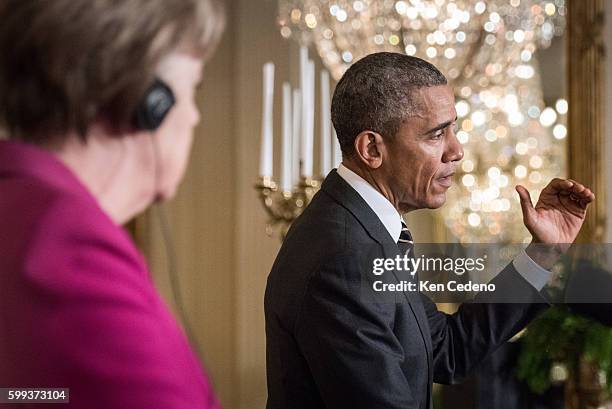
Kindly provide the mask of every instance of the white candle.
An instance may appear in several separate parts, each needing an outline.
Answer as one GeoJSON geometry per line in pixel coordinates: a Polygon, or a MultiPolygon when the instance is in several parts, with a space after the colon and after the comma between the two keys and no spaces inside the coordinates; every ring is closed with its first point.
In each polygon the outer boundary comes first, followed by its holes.
{"type": "Polygon", "coordinates": [[[306,70],[306,86],[303,90],[304,94],[303,102],[306,106],[304,120],[302,126],[304,129],[304,139],[302,142],[302,176],[309,178],[313,176],[313,156],[314,122],[314,62],[309,59],[306,70]]]}
{"type": "Polygon", "coordinates": [[[329,73],[324,69],[320,74],[321,106],[321,153],[320,162],[321,176],[324,177],[331,171],[331,146],[330,123],[330,84],[329,73]]]}
{"type": "Polygon", "coordinates": [[[300,147],[299,152],[299,164],[300,176],[303,175],[304,161],[306,146],[305,147],[306,137],[307,106],[308,106],[307,100],[308,94],[307,90],[308,76],[308,50],[306,46],[301,46],[299,55],[300,69],[300,87],[302,100],[301,101],[300,147]]]}
{"type": "Polygon", "coordinates": [[[263,65],[263,104],[262,123],[261,140],[260,163],[260,171],[259,173],[261,177],[272,177],[273,161],[273,100],[274,78],[274,64],[270,62],[263,65]]]}
{"type": "Polygon", "coordinates": [[[299,89],[293,90],[292,113],[292,182],[295,186],[299,181],[300,175],[300,151],[301,131],[302,133],[301,124],[302,95],[299,89]]]}
{"type": "Polygon", "coordinates": [[[283,129],[282,138],[282,154],[281,177],[281,187],[282,191],[289,192],[292,190],[292,177],[291,173],[292,169],[292,135],[291,102],[291,88],[290,84],[285,82],[283,85],[283,116],[282,125],[283,129]]]}
{"type": "Polygon", "coordinates": [[[337,168],[342,161],[342,154],[340,146],[337,135],[335,129],[332,130],[333,134],[332,136],[333,140],[333,144],[334,168],[337,168]]]}
{"type": "Polygon", "coordinates": [[[301,176],[308,177],[312,177],[312,163],[310,159],[312,152],[311,144],[309,144],[309,131],[310,117],[309,108],[311,104],[310,99],[311,89],[310,82],[310,61],[308,58],[308,49],[303,46],[300,49],[300,87],[302,94],[301,113],[301,128],[300,153],[300,170],[301,176]]]}

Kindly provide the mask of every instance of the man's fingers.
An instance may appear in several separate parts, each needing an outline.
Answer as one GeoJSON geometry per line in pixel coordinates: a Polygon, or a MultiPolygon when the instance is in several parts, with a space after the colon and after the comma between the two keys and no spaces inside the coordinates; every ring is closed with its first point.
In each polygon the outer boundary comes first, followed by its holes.
{"type": "Polygon", "coordinates": [[[582,191],[577,193],[573,193],[570,195],[574,198],[582,200],[587,200],[587,199],[591,201],[594,200],[595,196],[590,189],[586,188],[582,191]]]}
{"type": "MultiPolygon", "coordinates": [[[[585,186],[581,184],[570,179],[573,185],[569,192],[570,198],[571,200],[580,202],[582,204],[587,204],[591,202],[595,199],[595,196],[591,190],[585,186]]],[[[561,192],[560,195],[567,195],[567,193],[561,192]]]]}
{"type": "Polygon", "coordinates": [[[565,179],[555,178],[546,186],[545,190],[547,190],[551,193],[556,194],[568,195],[573,191],[571,190],[576,182],[570,179],[565,179]]]}
{"type": "Polygon", "coordinates": [[[589,202],[590,202],[594,201],[595,197],[595,194],[589,189],[587,189],[587,191],[586,195],[588,196],[589,202]]]}
{"type": "Polygon", "coordinates": [[[594,201],[595,197],[593,193],[589,191],[587,194],[583,194],[578,197],[576,194],[577,197],[573,197],[574,195],[570,196],[570,199],[577,203],[578,203],[581,208],[586,209],[588,205],[594,201]]]}
{"type": "Polygon", "coordinates": [[[573,193],[577,194],[582,192],[587,189],[586,188],[585,186],[579,183],[574,183],[574,184],[571,189],[573,193]]]}
{"type": "Polygon", "coordinates": [[[545,189],[549,191],[546,193],[558,194],[561,196],[570,196],[570,199],[576,201],[583,201],[588,203],[594,200],[595,196],[589,188],[582,184],[572,179],[566,179],[554,178],[545,189]]]}
{"type": "Polygon", "coordinates": [[[517,185],[516,190],[519,195],[524,220],[527,225],[527,221],[531,219],[534,215],[535,209],[534,209],[530,195],[528,191],[525,187],[521,185],[517,185]]]}

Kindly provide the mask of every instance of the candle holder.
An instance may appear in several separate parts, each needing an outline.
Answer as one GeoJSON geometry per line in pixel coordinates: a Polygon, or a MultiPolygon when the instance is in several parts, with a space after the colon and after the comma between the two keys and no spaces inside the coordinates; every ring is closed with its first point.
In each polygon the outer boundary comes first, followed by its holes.
{"type": "Polygon", "coordinates": [[[255,186],[264,207],[269,218],[266,227],[266,232],[268,236],[272,236],[277,229],[281,240],[284,240],[289,228],[294,220],[299,216],[310,203],[313,197],[320,188],[321,182],[317,179],[302,177],[296,187],[291,191],[281,191],[276,183],[269,177],[261,177],[255,186]]]}

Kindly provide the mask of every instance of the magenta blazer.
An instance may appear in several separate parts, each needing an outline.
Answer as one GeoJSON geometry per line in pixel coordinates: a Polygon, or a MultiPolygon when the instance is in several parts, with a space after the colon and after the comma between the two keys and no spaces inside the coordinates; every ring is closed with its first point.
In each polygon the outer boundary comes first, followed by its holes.
{"type": "MultiPolygon", "coordinates": [[[[30,145],[12,141],[0,141],[0,387],[70,387],[70,408],[99,409],[177,409],[220,408],[211,387],[182,331],[155,289],[144,260],[124,230],[112,222],[94,198],[69,169],[50,153],[30,145]]],[[[14,407],[48,407],[40,404],[21,404],[14,407]]]]}

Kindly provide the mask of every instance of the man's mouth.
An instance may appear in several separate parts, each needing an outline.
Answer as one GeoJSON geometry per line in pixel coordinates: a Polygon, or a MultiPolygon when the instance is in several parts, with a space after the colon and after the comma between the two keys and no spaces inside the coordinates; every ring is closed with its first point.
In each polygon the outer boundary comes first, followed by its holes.
{"type": "Polygon", "coordinates": [[[438,178],[437,179],[438,183],[444,187],[449,188],[452,184],[452,180],[454,173],[454,172],[438,178]]]}

